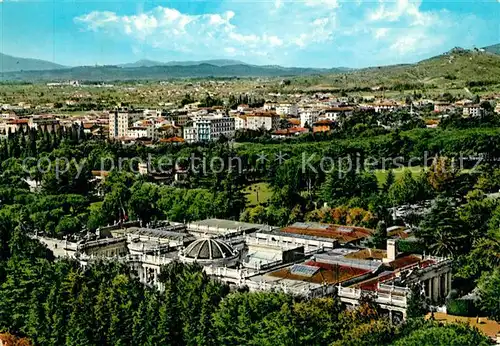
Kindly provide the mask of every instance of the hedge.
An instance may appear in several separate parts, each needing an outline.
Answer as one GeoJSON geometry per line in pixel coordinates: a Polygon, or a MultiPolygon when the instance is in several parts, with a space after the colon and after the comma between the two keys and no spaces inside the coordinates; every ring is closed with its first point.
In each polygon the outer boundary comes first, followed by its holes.
{"type": "Polygon", "coordinates": [[[472,317],[479,315],[479,310],[476,306],[473,300],[469,299],[447,299],[446,303],[447,313],[449,315],[472,317]]]}
{"type": "Polygon", "coordinates": [[[404,253],[408,253],[423,254],[425,250],[425,247],[423,243],[417,240],[398,240],[397,244],[397,248],[398,252],[404,253]]]}

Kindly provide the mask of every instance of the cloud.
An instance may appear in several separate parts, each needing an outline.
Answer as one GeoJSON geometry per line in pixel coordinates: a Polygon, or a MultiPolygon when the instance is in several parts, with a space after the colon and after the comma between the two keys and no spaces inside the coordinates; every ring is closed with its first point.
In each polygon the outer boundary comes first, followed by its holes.
{"type": "Polygon", "coordinates": [[[224,50],[228,55],[233,56],[237,54],[237,50],[233,47],[228,47],[224,48],[224,50]]]}
{"type": "Polygon", "coordinates": [[[374,34],[374,38],[379,39],[383,38],[384,37],[388,34],[389,30],[388,28],[378,28],[380,29],[376,29],[374,34]]]}
{"type": "MultiPolygon", "coordinates": [[[[242,56],[254,58],[259,62],[293,63],[309,54],[315,54],[327,62],[333,53],[356,57],[360,55],[360,47],[369,54],[369,59],[385,63],[406,61],[422,54],[439,53],[449,37],[470,28],[463,29],[461,21],[436,6],[432,9],[423,9],[421,0],[387,0],[351,2],[340,2],[336,0],[303,0],[299,1],[279,0],[260,2],[231,2],[223,0],[217,10],[201,14],[191,14],[171,7],[159,6],[148,11],[129,15],[108,11],[95,11],[76,17],[73,21],[86,30],[118,40],[130,40],[130,46],[142,46],[145,53],[150,46],[160,51],[184,53],[201,57],[242,56]]],[[[332,67],[336,61],[330,61],[332,67]]]]}
{"type": "Polygon", "coordinates": [[[444,44],[446,40],[446,36],[450,34],[450,27],[454,24],[454,19],[450,18],[449,13],[445,11],[423,11],[421,7],[421,1],[399,0],[390,2],[385,0],[380,0],[376,6],[367,10],[364,24],[371,29],[378,46],[384,45],[389,49],[381,50],[381,55],[386,54],[390,56],[408,57],[415,53],[422,54],[430,53],[444,44]]]}
{"type": "Polygon", "coordinates": [[[388,2],[384,0],[380,0],[378,8],[369,14],[369,19],[372,21],[377,21],[396,22],[401,21],[411,26],[416,25],[426,25],[431,23],[436,16],[431,12],[424,12],[420,11],[421,1],[419,0],[412,1],[408,0],[397,0],[393,2],[388,2]]]}
{"type": "MultiPolygon", "coordinates": [[[[217,13],[193,14],[183,13],[173,8],[159,6],[150,11],[133,15],[119,15],[115,12],[105,11],[94,11],[75,18],[74,22],[93,32],[124,36],[134,41],[138,41],[156,48],[181,52],[198,51],[204,49],[212,51],[216,56],[222,53],[233,54],[240,52],[253,53],[260,56],[272,53],[279,48],[303,48],[311,44],[327,41],[331,36],[329,25],[335,22],[328,18],[317,18],[313,20],[309,16],[282,24],[270,26],[268,22],[262,24],[259,30],[235,24],[236,19],[241,19],[231,10],[217,13]]],[[[331,7],[335,7],[336,1],[323,1],[331,7]]],[[[277,2],[275,7],[281,7],[281,3],[277,2]]],[[[302,7],[312,5],[303,3],[302,7]]]]}
{"type": "Polygon", "coordinates": [[[338,0],[306,0],[305,2],[306,6],[313,7],[322,7],[328,9],[334,9],[339,7],[339,5],[338,0]]]}
{"type": "Polygon", "coordinates": [[[442,45],[446,39],[443,37],[438,35],[434,37],[429,37],[424,33],[417,31],[411,31],[399,36],[395,38],[393,42],[389,47],[390,51],[394,52],[401,55],[407,55],[411,53],[418,52],[427,52],[433,48],[442,45]]]}
{"type": "Polygon", "coordinates": [[[75,18],[76,22],[81,22],[86,24],[90,30],[96,31],[102,28],[105,28],[111,24],[117,24],[119,20],[118,16],[113,12],[105,11],[101,12],[95,11],[80,17],[75,18]]]}

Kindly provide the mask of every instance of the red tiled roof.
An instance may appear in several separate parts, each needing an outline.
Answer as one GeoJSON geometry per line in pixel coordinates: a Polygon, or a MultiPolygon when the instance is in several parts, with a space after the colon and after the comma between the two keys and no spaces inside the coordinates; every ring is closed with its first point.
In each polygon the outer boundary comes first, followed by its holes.
{"type": "Polygon", "coordinates": [[[413,255],[407,255],[409,256],[405,256],[397,258],[393,261],[389,263],[390,267],[395,270],[399,270],[412,265],[419,263],[421,260],[421,258],[417,256],[413,255]]]}
{"type": "Polygon", "coordinates": [[[15,120],[11,120],[6,123],[8,124],[28,124],[28,119],[13,119],[15,120]]]}
{"type": "Polygon", "coordinates": [[[395,273],[393,272],[386,272],[378,276],[365,281],[363,281],[354,286],[357,288],[360,288],[366,290],[376,291],[378,287],[378,283],[380,283],[386,281],[395,277],[395,273]]]}
{"type": "Polygon", "coordinates": [[[101,176],[105,177],[109,175],[110,172],[108,171],[104,171],[92,170],[91,172],[92,176],[101,176]]]}
{"type": "Polygon", "coordinates": [[[331,107],[327,109],[326,108],[325,112],[338,112],[347,111],[351,111],[355,108],[351,107],[331,107]]]}
{"type": "Polygon", "coordinates": [[[274,134],[279,135],[293,135],[299,133],[303,133],[308,132],[308,129],[301,127],[294,127],[287,129],[283,129],[274,131],[274,134]]]}
{"type": "Polygon", "coordinates": [[[336,239],[343,244],[348,243],[369,237],[374,231],[370,229],[359,227],[347,226],[331,225],[326,228],[314,228],[314,226],[303,228],[296,227],[290,226],[285,228],[281,230],[283,232],[306,235],[316,236],[326,238],[331,238],[336,239]]]}
{"type": "Polygon", "coordinates": [[[268,275],[281,278],[314,283],[323,283],[334,284],[344,282],[351,279],[365,274],[370,271],[347,266],[333,265],[313,261],[309,261],[304,264],[311,266],[314,266],[320,268],[313,276],[309,277],[293,274],[290,271],[290,267],[285,268],[272,272],[268,275]]]}
{"type": "Polygon", "coordinates": [[[274,112],[255,112],[253,113],[249,113],[245,115],[248,117],[276,117],[280,116],[278,115],[274,112]]]}
{"type": "Polygon", "coordinates": [[[409,233],[405,232],[405,229],[401,228],[390,232],[388,232],[388,236],[394,238],[405,239],[409,237],[410,235],[409,233]]]}
{"type": "Polygon", "coordinates": [[[178,142],[178,143],[186,141],[183,139],[185,138],[177,137],[171,137],[169,138],[163,138],[159,140],[162,143],[167,143],[178,142]]]}
{"type": "Polygon", "coordinates": [[[378,103],[373,104],[375,105],[373,106],[397,106],[397,103],[394,101],[382,101],[378,103]]]}
{"type": "Polygon", "coordinates": [[[321,119],[323,120],[320,120],[314,123],[313,126],[323,126],[334,125],[335,123],[334,121],[326,119],[321,119]]]}

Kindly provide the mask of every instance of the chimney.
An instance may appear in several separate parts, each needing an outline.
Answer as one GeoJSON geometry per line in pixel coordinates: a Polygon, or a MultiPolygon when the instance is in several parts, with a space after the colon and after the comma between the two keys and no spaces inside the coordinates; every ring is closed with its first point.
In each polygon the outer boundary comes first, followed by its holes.
{"type": "Polygon", "coordinates": [[[397,255],[397,240],[395,239],[387,239],[387,254],[385,260],[385,262],[390,262],[395,260],[397,255]]]}

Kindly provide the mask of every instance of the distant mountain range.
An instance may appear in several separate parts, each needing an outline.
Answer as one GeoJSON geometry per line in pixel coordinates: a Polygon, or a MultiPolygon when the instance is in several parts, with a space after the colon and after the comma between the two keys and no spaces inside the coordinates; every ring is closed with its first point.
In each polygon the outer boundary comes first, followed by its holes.
{"type": "Polygon", "coordinates": [[[494,44],[496,45],[486,46],[488,47],[483,47],[484,50],[490,53],[500,55],[500,44],[494,44]]]}
{"type": "Polygon", "coordinates": [[[0,53],[0,72],[15,72],[19,71],[42,70],[54,70],[59,69],[66,68],[66,66],[42,60],[27,58],[23,58],[15,57],[7,55],[0,53]]]}
{"type": "Polygon", "coordinates": [[[265,66],[251,65],[235,61],[231,65],[229,60],[215,60],[211,63],[203,62],[178,62],[174,62],[157,65],[156,62],[143,60],[132,64],[102,66],[84,66],[46,70],[23,70],[0,73],[0,80],[23,81],[53,81],[76,80],[99,81],[138,80],[162,80],[176,78],[234,77],[288,77],[343,72],[345,68],[336,69],[304,68],[273,66],[265,66]]]}
{"type": "Polygon", "coordinates": [[[119,67],[126,68],[148,67],[161,66],[191,66],[203,64],[207,64],[221,67],[225,66],[234,65],[248,65],[243,62],[238,60],[222,59],[206,60],[200,61],[174,61],[164,62],[154,61],[145,59],[132,63],[120,64],[119,67]]]}
{"type": "MultiPolygon", "coordinates": [[[[69,67],[42,60],[21,58],[0,54],[0,80],[25,81],[50,81],[73,80],[103,81],[134,80],[161,80],[173,78],[240,77],[286,77],[333,74],[357,71],[366,71],[371,69],[330,68],[332,69],[313,68],[284,67],[275,65],[263,66],[247,64],[237,60],[220,59],[199,61],[179,61],[161,62],[149,60],[140,60],[136,62],[118,65],[102,66],[87,66],[69,67]]],[[[500,44],[481,48],[489,55],[500,55],[500,44]]],[[[388,68],[398,70],[405,67],[418,66],[418,64],[408,64],[383,67],[384,71],[388,68]]],[[[427,60],[440,59],[441,55],[427,60]]],[[[455,49],[466,51],[460,48],[455,49]]]]}

